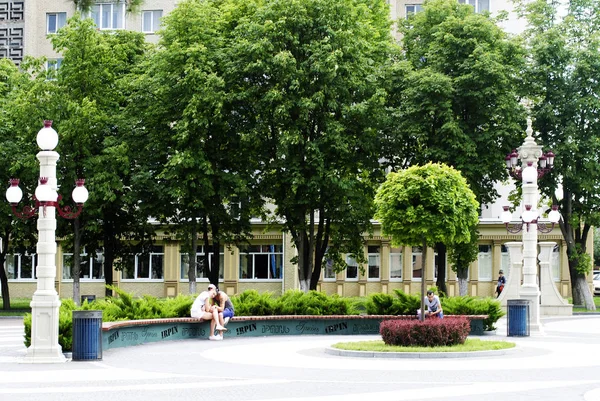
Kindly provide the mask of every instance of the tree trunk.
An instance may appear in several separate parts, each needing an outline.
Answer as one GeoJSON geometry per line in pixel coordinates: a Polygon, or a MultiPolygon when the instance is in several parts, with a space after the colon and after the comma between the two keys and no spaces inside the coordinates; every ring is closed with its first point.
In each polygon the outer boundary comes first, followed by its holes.
{"type": "Polygon", "coordinates": [[[426,295],[426,262],[428,249],[427,244],[424,239],[422,245],[422,249],[421,274],[421,304],[420,311],[421,309],[420,320],[424,322],[425,316],[425,308],[424,310],[425,304],[424,299],[426,295]]]}
{"type": "MultiPolygon", "coordinates": [[[[583,305],[588,310],[596,310],[594,300],[589,288],[585,275],[577,274],[578,273],[572,274],[571,272],[571,278],[573,301],[573,305],[583,305]]],[[[571,269],[570,269],[572,273],[576,269],[571,269]]]]}
{"type": "Polygon", "coordinates": [[[437,277],[436,284],[439,293],[447,294],[446,277],[446,254],[447,252],[446,245],[442,243],[436,243],[436,251],[438,255],[438,260],[439,262],[437,272],[437,277]]]}
{"type": "Polygon", "coordinates": [[[308,271],[308,253],[307,239],[306,232],[302,231],[296,231],[292,236],[296,245],[298,256],[297,260],[298,266],[298,275],[300,289],[305,292],[309,292],[311,283],[310,276],[310,271],[308,271]]]}
{"type": "MultiPolygon", "coordinates": [[[[113,226],[109,219],[106,219],[106,213],[105,215],[105,219],[103,239],[104,245],[104,265],[103,265],[105,284],[107,286],[113,286],[113,266],[115,258],[115,254],[113,226]]],[[[112,297],[112,290],[105,286],[105,297],[112,297]]]]}
{"type": "Polygon", "coordinates": [[[198,244],[197,235],[197,225],[196,218],[193,218],[190,230],[191,232],[191,248],[188,255],[188,268],[189,290],[189,294],[196,294],[196,274],[197,256],[196,258],[198,244]]]}
{"type": "MultiPolygon", "coordinates": [[[[6,271],[4,268],[0,268],[0,291],[2,296],[3,304],[2,310],[10,310],[10,298],[8,282],[6,271]]],[[[2,266],[6,265],[5,264],[6,257],[8,246],[8,241],[5,239],[8,237],[3,237],[2,242],[3,246],[0,255],[0,262],[2,262],[2,266]]]]}
{"type": "Polygon", "coordinates": [[[80,286],[81,264],[81,239],[80,220],[81,219],[77,218],[73,220],[74,235],[73,254],[72,264],[73,284],[73,299],[76,305],[80,306],[80,286]]]}

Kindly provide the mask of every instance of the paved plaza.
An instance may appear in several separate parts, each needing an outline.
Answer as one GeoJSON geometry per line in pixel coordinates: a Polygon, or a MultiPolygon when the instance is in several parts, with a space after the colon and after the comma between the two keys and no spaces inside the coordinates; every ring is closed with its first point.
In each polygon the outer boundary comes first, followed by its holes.
{"type": "Polygon", "coordinates": [[[506,336],[506,321],[502,318],[495,333],[478,338],[507,340],[517,342],[517,348],[501,355],[458,358],[424,359],[368,358],[337,356],[326,353],[325,349],[334,342],[375,339],[380,336],[284,336],[229,339],[219,342],[200,340],[169,341],[104,351],[102,361],[35,365],[19,363],[26,351],[22,341],[23,326],[21,319],[0,319],[0,401],[44,400],[49,401],[100,401],[219,400],[322,401],[398,401],[411,400],[474,401],[522,400],[531,401],[600,401],[600,315],[542,319],[545,334],[519,338],[506,336]]]}

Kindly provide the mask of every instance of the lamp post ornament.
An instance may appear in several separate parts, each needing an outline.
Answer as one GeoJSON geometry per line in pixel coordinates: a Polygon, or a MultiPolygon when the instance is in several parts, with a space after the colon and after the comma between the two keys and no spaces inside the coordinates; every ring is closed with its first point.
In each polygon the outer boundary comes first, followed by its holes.
{"type": "Polygon", "coordinates": [[[55,288],[56,268],[56,210],[62,218],[74,219],[81,213],[83,204],[88,199],[88,192],[82,179],[77,180],[72,196],[77,206],[76,211],[69,206],[63,207],[59,206],[60,197],[57,192],[56,165],[60,155],[54,150],[58,143],[58,135],[52,127],[52,121],[44,120],[44,127],[38,132],[37,143],[41,150],[36,156],[40,164],[40,175],[39,182],[34,195],[35,207],[25,205],[21,212],[16,209],[22,197],[22,191],[18,186],[19,180],[14,178],[9,181],[11,185],[6,192],[6,197],[16,217],[23,219],[30,218],[38,213],[38,238],[36,254],[37,258],[37,263],[35,271],[37,279],[37,286],[31,301],[32,314],[31,345],[27,350],[24,362],[31,363],[57,363],[67,361],[58,342],[59,308],[61,303],[55,288]]]}
{"type": "MultiPolygon", "coordinates": [[[[557,205],[553,205],[551,211],[548,216],[551,226],[539,221],[541,215],[538,210],[539,194],[537,180],[552,169],[555,155],[550,151],[546,153],[542,153],[542,146],[538,145],[533,137],[532,121],[528,117],[527,122],[526,138],[522,146],[505,157],[507,167],[511,175],[517,179],[522,180],[522,204],[524,208],[521,218],[521,223],[511,224],[512,215],[507,206],[505,206],[501,218],[508,231],[512,233],[522,232],[522,269],[523,277],[522,284],[518,291],[519,296],[530,301],[531,318],[530,329],[539,332],[541,328],[540,319],[540,291],[537,278],[538,232],[550,233],[560,218],[557,205]],[[519,158],[521,162],[521,167],[517,166],[519,158]]],[[[517,284],[521,278],[517,277],[517,284]]],[[[518,251],[513,255],[519,255],[518,251]]]]}

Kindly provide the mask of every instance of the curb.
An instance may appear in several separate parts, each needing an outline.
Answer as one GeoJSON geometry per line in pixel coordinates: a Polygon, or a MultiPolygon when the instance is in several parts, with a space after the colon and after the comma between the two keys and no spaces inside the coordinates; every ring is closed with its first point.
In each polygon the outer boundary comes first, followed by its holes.
{"type": "Polygon", "coordinates": [[[519,348],[518,346],[510,349],[484,351],[462,352],[386,352],[364,351],[358,351],[342,350],[329,347],[324,350],[326,354],[344,357],[380,358],[387,359],[392,359],[396,358],[401,359],[431,359],[454,358],[492,357],[500,356],[510,354],[519,348]]]}

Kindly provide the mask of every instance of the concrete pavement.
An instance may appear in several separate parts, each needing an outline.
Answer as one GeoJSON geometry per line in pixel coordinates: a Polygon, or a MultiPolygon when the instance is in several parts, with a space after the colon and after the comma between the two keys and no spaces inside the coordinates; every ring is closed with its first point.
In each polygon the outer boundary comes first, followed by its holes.
{"type": "Polygon", "coordinates": [[[370,399],[382,401],[420,400],[431,399],[446,401],[517,400],[538,401],[600,401],[600,359],[596,350],[600,347],[600,315],[542,319],[545,334],[526,337],[506,337],[506,320],[500,320],[497,333],[478,338],[507,340],[517,343],[515,351],[499,355],[470,358],[419,359],[390,359],[346,357],[327,354],[324,350],[334,342],[376,339],[380,336],[291,336],[230,339],[219,342],[204,340],[169,341],[104,351],[102,361],[41,365],[23,364],[19,362],[26,350],[22,342],[22,321],[18,319],[0,319],[0,401],[48,400],[123,401],[185,400],[356,401],[370,399]]]}

